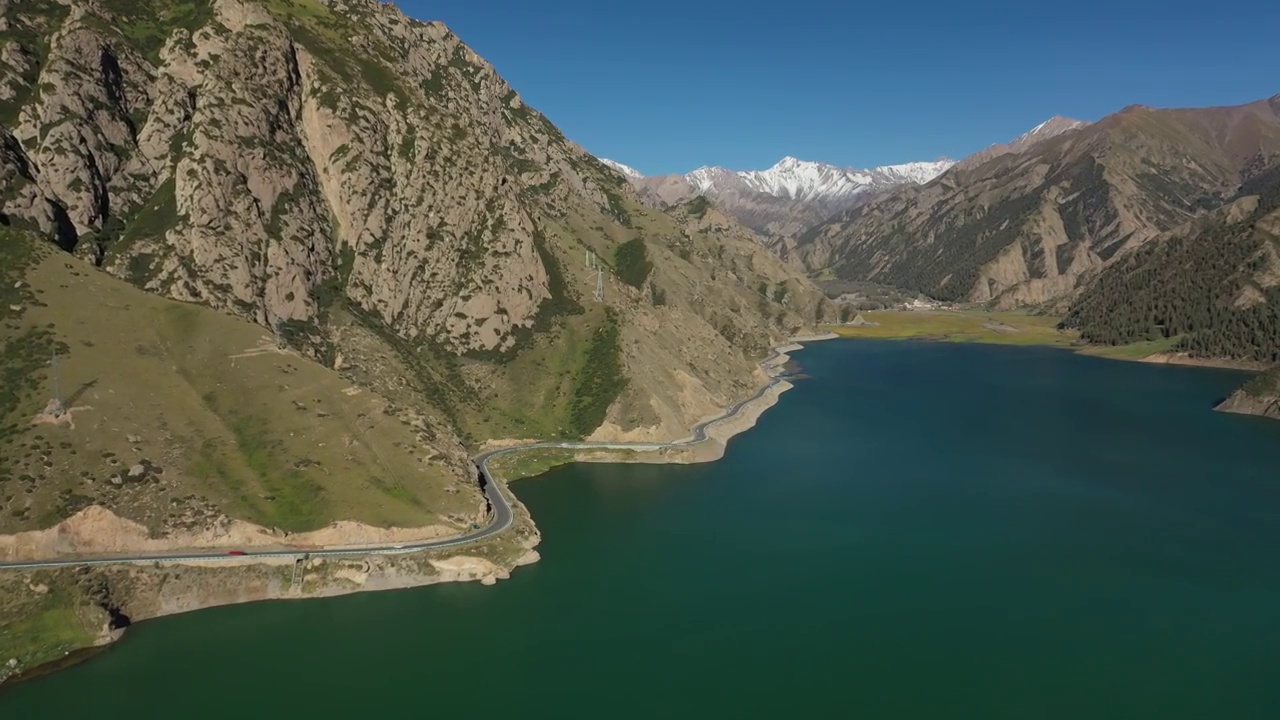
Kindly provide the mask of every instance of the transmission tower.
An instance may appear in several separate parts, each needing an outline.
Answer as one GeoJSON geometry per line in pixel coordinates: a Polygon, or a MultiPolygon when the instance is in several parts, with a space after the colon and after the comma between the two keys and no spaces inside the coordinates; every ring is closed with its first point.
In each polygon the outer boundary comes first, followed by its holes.
{"type": "Polygon", "coordinates": [[[58,369],[58,353],[56,349],[52,351],[51,360],[51,371],[53,383],[54,395],[52,402],[52,414],[56,417],[62,415],[65,409],[62,401],[60,389],[60,379],[58,369]]]}
{"type": "Polygon", "coordinates": [[[595,300],[599,302],[604,302],[604,284],[603,275],[604,277],[603,268],[597,270],[597,280],[595,294],[595,300]]]}

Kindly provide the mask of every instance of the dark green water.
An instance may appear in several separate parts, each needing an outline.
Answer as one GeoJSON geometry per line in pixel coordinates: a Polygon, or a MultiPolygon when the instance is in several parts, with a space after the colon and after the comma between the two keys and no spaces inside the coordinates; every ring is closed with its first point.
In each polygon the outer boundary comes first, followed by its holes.
{"type": "Polygon", "coordinates": [[[1236,373],[1102,361],[1052,350],[938,344],[845,342],[817,345],[797,355],[810,374],[717,464],[689,467],[577,465],[515,486],[544,532],[543,561],[490,588],[468,584],[304,602],[259,603],[164,619],[132,628],[126,640],[91,662],[0,692],[0,718],[465,717],[726,717],[1063,718],[1280,718],[1280,423],[1213,413],[1209,408],[1242,380],[1236,373]]]}

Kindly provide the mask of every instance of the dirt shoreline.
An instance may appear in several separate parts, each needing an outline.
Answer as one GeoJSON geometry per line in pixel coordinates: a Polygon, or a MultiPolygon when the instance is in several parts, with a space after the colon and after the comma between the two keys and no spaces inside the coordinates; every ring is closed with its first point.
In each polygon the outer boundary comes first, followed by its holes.
{"type": "MultiPolygon", "coordinates": [[[[129,588],[119,600],[134,623],[151,619],[225,605],[266,600],[287,600],[339,596],[359,592],[414,588],[445,582],[479,581],[487,586],[508,577],[513,569],[540,560],[536,549],[541,537],[526,508],[512,495],[518,520],[508,533],[476,546],[398,556],[377,555],[347,559],[312,559],[304,564],[289,558],[246,558],[244,562],[171,561],[106,567],[98,572],[129,588]]],[[[50,528],[0,537],[0,560],[57,558],[59,549],[75,548],[74,552],[119,552],[193,549],[187,546],[168,547],[175,542],[202,548],[232,546],[262,547],[287,543],[318,547],[341,544],[373,545],[387,542],[442,538],[450,528],[431,526],[423,528],[380,528],[342,521],[316,532],[286,535],[242,521],[230,520],[217,530],[161,539],[149,538],[144,527],[95,505],[50,528]],[[348,544],[338,542],[351,534],[360,539],[348,544]],[[123,547],[130,542],[141,542],[139,547],[123,547]],[[35,555],[22,557],[23,549],[35,555]]],[[[756,376],[767,389],[726,418],[706,417],[705,441],[643,453],[585,449],[575,454],[575,462],[699,463],[723,458],[729,439],[752,428],[793,384],[775,377],[804,343],[839,338],[835,333],[797,338],[775,348],[776,354],[757,369],[756,376]]],[[[91,657],[124,635],[123,630],[111,630],[105,620],[94,645],[50,662],[8,673],[0,666],[0,685],[49,673],[91,657]]],[[[502,439],[485,442],[484,449],[530,444],[533,440],[502,439]]],[[[60,571],[18,571],[25,582],[47,573],[60,571]]]]}
{"type": "Polygon", "coordinates": [[[1191,356],[1185,353],[1158,353],[1136,359],[1138,362],[1214,368],[1253,371],[1261,372],[1267,370],[1269,365],[1260,362],[1219,358],[1204,358],[1191,356]]]}

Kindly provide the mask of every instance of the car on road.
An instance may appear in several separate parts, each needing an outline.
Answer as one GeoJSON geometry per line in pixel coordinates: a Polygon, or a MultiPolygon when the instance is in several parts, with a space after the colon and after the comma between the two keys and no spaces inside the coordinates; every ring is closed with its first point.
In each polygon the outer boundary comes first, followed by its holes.
{"type": "Polygon", "coordinates": [[[245,551],[239,550],[232,550],[227,553],[228,555],[235,556],[243,556],[247,554],[245,551]]]}

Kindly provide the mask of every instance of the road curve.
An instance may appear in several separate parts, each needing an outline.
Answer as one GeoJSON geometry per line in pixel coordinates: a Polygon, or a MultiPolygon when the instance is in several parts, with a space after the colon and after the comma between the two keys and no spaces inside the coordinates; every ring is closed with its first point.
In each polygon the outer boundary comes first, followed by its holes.
{"type": "Polygon", "coordinates": [[[691,436],[685,439],[666,443],[586,442],[581,441],[545,442],[515,446],[488,451],[476,456],[475,461],[492,514],[489,523],[484,527],[456,537],[437,540],[389,545],[371,545],[321,549],[283,547],[274,549],[246,550],[243,554],[230,555],[227,549],[210,551],[89,556],[39,561],[0,562],[0,569],[29,569],[191,561],[243,561],[247,559],[280,558],[395,555],[460,546],[493,537],[507,530],[514,523],[514,511],[501,482],[494,477],[488,466],[490,460],[505,455],[539,448],[655,450],[687,446],[706,441],[708,427],[737,415],[745,405],[758,399],[771,389],[788,379],[786,374],[772,372],[774,362],[782,353],[782,348],[820,338],[796,339],[774,349],[759,365],[772,379],[752,396],[731,406],[721,415],[694,425],[691,436]]]}

